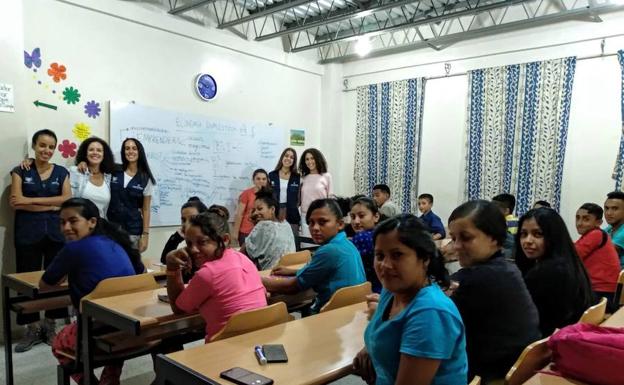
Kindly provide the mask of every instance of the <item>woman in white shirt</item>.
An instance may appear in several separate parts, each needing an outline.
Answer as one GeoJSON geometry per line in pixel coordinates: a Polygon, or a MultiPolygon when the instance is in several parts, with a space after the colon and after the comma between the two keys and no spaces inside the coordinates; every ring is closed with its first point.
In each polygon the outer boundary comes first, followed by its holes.
{"type": "Polygon", "coordinates": [[[112,151],[107,143],[103,139],[96,137],[90,137],[81,143],[78,150],[75,161],[76,166],[70,166],[70,183],[73,197],[78,197],[90,200],[96,205],[102,218],[106,218],[107,210],[110,202],[111,196],[110,184],[111,180],[111,175],[115,168],[114,157],[112,151]]]}

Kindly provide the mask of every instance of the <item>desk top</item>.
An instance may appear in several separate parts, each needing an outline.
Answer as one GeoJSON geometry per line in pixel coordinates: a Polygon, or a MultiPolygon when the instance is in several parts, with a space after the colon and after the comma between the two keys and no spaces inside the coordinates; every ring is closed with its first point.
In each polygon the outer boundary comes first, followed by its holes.
{"type": "Polygon", "coordinates": [[[365,303],[359,303],[268,328],[170,354],[166,358],[219,382],[219,375],[222,371],[238,366],[266,376],[274,380],[276,384],[284,384],[295,383],[304,385],[322,384],[341,377],[350,373],[353,359],[364,345],[363,338],[364,331],[368,323],[365,312],[366,307],[365,303]],[[289,359],[289,363],[277,363],[259,366],[254,354],[254,346],[263,344],[283,344],[289,359]]]}
{"type": "MultiPolygon", "coordinates": [[[[37,271],[21,273],[5,274],[3,276],[4,285],[5,285],[20,293],[31,297],[35,297],[40,293],[38,284],[44,272],[43,270],[41,271],[37,271]]],[[[65,294],[68,290],[67,281],[65,281],[57,288],[50,290],[46,290],[45,293],[53,293],[60,295],[65,294]]]]}
{"type": "MultiPolygon", "coordinates": [[[[303,263],[302,264],[298,264],[287,266],[283,266],[290,269],[300,270],[298,269],[300,269],[307,264],[303,263]]],[[[260,276],[263,277],[267,277],[271,275],[271,273],[272,269],[269,269],[265,270],[259,271],[260,276]]]]}
{"type": "Polygon", "coordinates": [[[622,307],[612,314],[608,319],[601,323],[601,326],[616,327],[624,327],[624,307],[622,307]]]}

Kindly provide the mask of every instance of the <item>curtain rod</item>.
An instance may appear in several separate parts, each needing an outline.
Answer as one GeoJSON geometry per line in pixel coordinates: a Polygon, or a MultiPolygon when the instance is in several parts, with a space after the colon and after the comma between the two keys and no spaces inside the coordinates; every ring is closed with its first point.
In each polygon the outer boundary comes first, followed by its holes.
{"type": "MultiPolygon", "coordinates": [[[[448,78],[459,76],[464,76],[469,75],[467,71],[463,72],[459,72],[451,74],[445,75],[439,75],[435,76],[423,77],[424,80],[432,80],[448,78]]],[[[618,55],[616,53],[611,53],[607,54],[601,54],[582,57],[577,57],[577,61],[589,60],[593,59],[609,57],[618,55]]],[[[347,88],[342,90],[342,92],[349,92],[356,91],[358,88],[347,88]]]]}

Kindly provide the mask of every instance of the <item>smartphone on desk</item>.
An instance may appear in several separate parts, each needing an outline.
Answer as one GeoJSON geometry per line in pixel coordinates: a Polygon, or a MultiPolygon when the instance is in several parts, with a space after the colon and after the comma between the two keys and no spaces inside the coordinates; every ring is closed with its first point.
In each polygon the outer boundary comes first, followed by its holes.
{"type": "Polygon", "coordinates": [[[266,358],[267,363],[283,363],[288,362],[288,358],[285,351],[283,344],[277,344],[269,345],[271,344],[262,345],[263,353],[266,358]]]}
{"type": "Polygon", "coordinates": [[[240,385],[271,385],[275,382],[273,380],[256,373],[247,370],[239,367],[235,367],[220,373],[220,377],[227,380],[240,385]]]}

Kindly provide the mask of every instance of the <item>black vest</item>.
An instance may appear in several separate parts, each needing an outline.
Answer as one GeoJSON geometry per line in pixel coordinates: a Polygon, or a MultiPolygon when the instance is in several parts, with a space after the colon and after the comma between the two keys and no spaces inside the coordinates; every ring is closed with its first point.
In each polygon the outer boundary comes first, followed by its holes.
{"type": "Polygon", "coordinates": [[[137,172],[124,189],[124,171],[117,171],[112,174],[110,187],[111,189],[111,199],[107,214],[107,219],[120,225],[131,235],[141,235],[143,231],[142,207],[144,198],[143,193],[148,184],[149,178],[137,172]]]}

